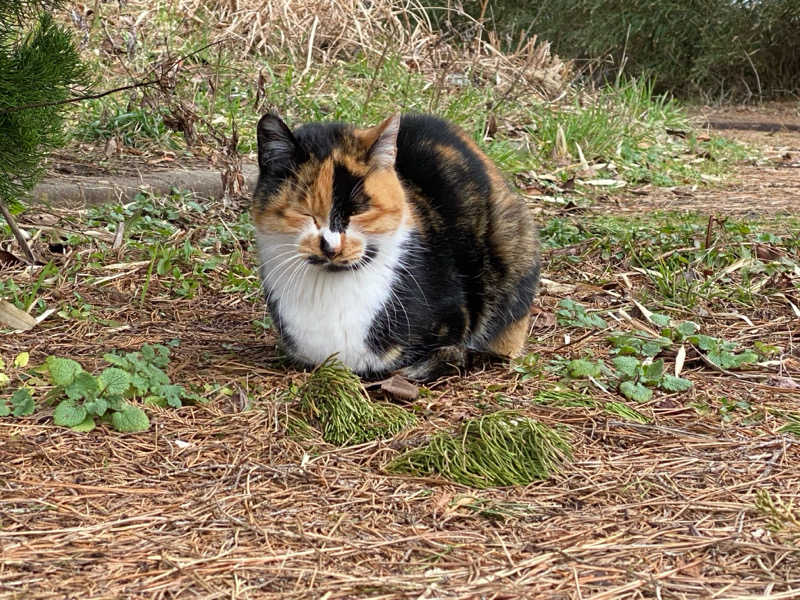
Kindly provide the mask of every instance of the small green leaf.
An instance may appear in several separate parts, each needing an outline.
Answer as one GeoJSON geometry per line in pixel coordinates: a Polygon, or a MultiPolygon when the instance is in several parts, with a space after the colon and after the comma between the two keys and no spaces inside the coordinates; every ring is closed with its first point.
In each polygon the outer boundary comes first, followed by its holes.
{"type": "Polygon", "coordinates": [[[128,403],[119,411],[112,413],[112,425],[117,431],[124,432],[139,432],[147,430],[150,425],[149,419],[144,411],[139,407],[128,403]]]}
{"type": "Polygon", "coordinates": [[[1,357],[0,360],[0,370],[4,370],[5,368],[5,363],[3,359],[1,357]]]}
{"type": "Polygon", "coordinates": [[[174,408],[180,408],[182,405],[181,399],[185,392],[183,386],[171,384],[169,385],[161,385],[154,389],[153,390],[156,394],[162,397],[167,401],[168,405],[174,408]]]}
{"type": "Polygon", "coordinates": [[[87,416],[87,410],[81,405],[76,405],[74,401],[70,400],[64,400],[57,405],[53,415],[54,424],[69,427],[73,427],[83,422],[87,416]]]}
{"type": "Polygon", "coordinates": [[[665,374],[658,386],[669,392],[682,392],[687,390],[693,386],[692,382],[690,380],[668,374],[665,374]]]}
{"type": "Polygon", "coordinates": [[[650,313],[650,321],[656,325],[660,327],[665,327],[669,326],[671,320],[669,316],[663,314],[657,313],[650,313]]]}
{"type": "Polygon", "coordinates": [[[639,360],[631,356],[617,356],[611,361],[620,374],[626,378],[632,379],[636,377],[638,368],[640,364],[639,360]]]}
{"type": "Polygon", "coordinates": [[[0,417],[4,417],[10,415],[11,411],[5,400],[1,399],[0,400],[0,417]]]}
{"type": "Polygon", "coordinates": [[[83,432],[89,432],[96,428],[96,424],[92,416],[87,416],[82,422],[78,424],[71,427],[72,431],[83,432]]]}
{"type": "Polygon", "coordinates": [[[733,356],[733,363],[732,367],[737,368],[742,366],[746,364],[750,364],[755,362],[759,359],[756,353],[751,351],[746,351],[741,353],[740,353],[733,356]]]}
{"type": "Polygon", "coordinates": [[[673,342],[669,337],[661,336],[648,340],[643,345],[643,354],[653,357],[660,353],[664,349],[672,346],[673,342]]]}
{"type": "Polygon", "coordinates": [[[0,388],[5,387],[10,382],[10,378],[6,374],[2,373],[0,373],[0,388]]]}
{"type": "Polygon", "coordinates": [[[131,383],[135,389],[137,395],[141,395],[146,393],[149,389],[149,382],[142,376],[138,374],[133,374],[131,378],[131,383]]]}
{"type": "Polygon", "coordinates": [[[35,405],[29,389],[25,388],[20,388],[14,392],[10,399],[13,407],[13,415],[16,417],[27,416],[33,413],[35,409],[35,405]]]}
{"type": "Polygon", "coordinates": [[[704,351],[708,351],[718,346],[720,339],[700,334],[689,336],[688,341],[699,348],[704,351]]]}
{"type": "Polygon", "coordinates": [[[160,396],[152,395],[144,397],[143,402],[144,404],[150,406],[158,406],[164,408],[168,406],[167,400],[160,396]]]}
{"type": "Polygon", "coordinates": [[[660,380],[663,374],[664,368],[664,361],[660,359],[655,361],[648,365],[644,365],[643,374],[644,379],[650,382],[656,382],[660,380]]]}
{"type": "Polygon", "coordinates": [[[98,399],[85,403],[84,406],[90,415],[103,416],[108,409],[108,402],[103,398],[96,398],[98,399]]]}
{"type": "Polygon", "coordinates": [[[602,371],[602,366],[598,363],[583,359],[576,359],[570,361],[567,366],[567,371],[570,376],[575,378],[586,377],[597,377],[601,375],[602,371]]]}
{"type": "Polygon", "coordinates": [[[639,383],[635,383],[632,381],[625,381],[620,384],[620,392],[629,399],[638,402],[647,402],[652,396],[652,390],[639,383]]]}
{"type": "Polygon", "coordinates": [[[104,360],[105,360],[111,364],[124,369],[130,369],[133,367],[126,358],[117,355],[112,353],[107,353],[103,355],[104,360]]]}
{"type": "Polygon", "coordinates": [[[123,401],[121,397],[117,396],[106,396],[105,399],[108,403],[108,407],[112,410],[117,411],[121,410],[125,407],[127,403],[123,401]]]}
{"type": "Polygon", "coordinates": [[[82,399],[91,400],[95,398],[99,392],[98,380],[94,376],[84,371],[80,371],[77,375],[72,383],[64,388],[65,393],[69,399],[77,401],[82,399]]]}
{"type": "Polygon", "coordinates": [[[753,345],[756,352],[765,358],[770,358],[780,353],[781,349],[780,347],[773,345],[769,345],[764,343],[760,341],[755,341],[753,345]]]}
{"type": "Polygon", "coordinates": [[[17,368],[22,368],[26,367],[29,361],[29,352],[21,352],[15,357],[14,362],[14,366],[17,368]]]}
{"type": "Polygon", "coordinates": [[[131,376],[128,372],[116,367],[108,367],[97,377],[101,392],[108,395],[120,396],[124,395],[128,390],[131,384],[131,376]]]}
{"type": "Polygon", "coordinates": [[[685,321],[678,324],[676,329],[680,335],[684,338],[694,335],[699,329],[699,325],[693,322],[689,321],[685,321]]]}
{"type": "Polygon", "coordinates": [[[49,356],[45,363],[53,383],[59,386],[65,387],[73,383],[78,374],[83,370],[80,364],[71,359],[49,356]]]}

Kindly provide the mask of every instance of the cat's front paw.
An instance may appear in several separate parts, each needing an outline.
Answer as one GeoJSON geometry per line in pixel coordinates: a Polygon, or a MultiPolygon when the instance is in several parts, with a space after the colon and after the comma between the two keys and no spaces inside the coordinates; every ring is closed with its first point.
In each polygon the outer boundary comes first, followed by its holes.
{"type": "Polygon", "coordinates": [[[428,357],[413,364],[400,369],[398,373],[409,379],[419,381],[425,381],[435,379],[446,375],[457,374],[464,368],[466,361],[466,352],[464,348],[460,346],[445,346],[437,349],[428,357]]]}

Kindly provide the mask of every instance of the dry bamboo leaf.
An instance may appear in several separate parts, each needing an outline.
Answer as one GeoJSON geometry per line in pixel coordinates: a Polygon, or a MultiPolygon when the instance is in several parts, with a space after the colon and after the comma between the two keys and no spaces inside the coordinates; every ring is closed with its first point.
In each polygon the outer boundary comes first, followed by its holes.
{"type": "Polygon", "coordinates": [[[26,331],[31,329],[37,324],[37,320],[29,314],[19,309],[10,303],[4,300],[0,300],[0,322],[15,330],[22,331],[26,331]]]}
{"type": "Polygon", "coordinates": [[[541,289],[549,295],[558,296],[568,296],[575,292],[577,286],[573,284],[567,284],[561,283],[544,278],[540,278],[540,283],[541,289]]]}
{"type": "Polygon", "coordinates": [[[417,399],[419,395],[419,387],[402,377],[394,374],[393,376],[380,382],[380,389],[400,400],[408,401],[412,401],[417,399]]]}
{"type": "Polygon", "coordinates": [[[675,369],[674,373],[676,377],[680,376],[685,362],[686,356],[686,347],[682,344],[678,349],[675,361],[675,369]]]}

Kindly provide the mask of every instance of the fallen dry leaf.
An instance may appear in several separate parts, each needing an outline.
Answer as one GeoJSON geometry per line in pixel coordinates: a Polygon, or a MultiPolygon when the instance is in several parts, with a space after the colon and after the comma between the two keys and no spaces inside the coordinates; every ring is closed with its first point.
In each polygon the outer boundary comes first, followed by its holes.
{"type": "Polygon", "coordinates": [[[12,304],[4,300],[0,300],[0,322],[15,330],[26,331],[32,328],[37,324],[37,320],[29,314],[19,309],[12,304]]]}

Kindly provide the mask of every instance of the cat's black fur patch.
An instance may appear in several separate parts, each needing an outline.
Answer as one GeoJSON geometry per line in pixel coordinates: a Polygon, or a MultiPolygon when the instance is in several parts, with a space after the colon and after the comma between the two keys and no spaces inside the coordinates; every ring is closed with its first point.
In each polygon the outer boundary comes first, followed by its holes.
{"type": "Polygon", "coordinates": [[[342,232],[346,231],[351,216],[365,209],[365,201],[360,197],[359,190],[361,179],[352,173],[344,166],[338,165],[334,168],[333,181],[333,195],[329,220],[329,228],[335,232],[342,232]]]}

